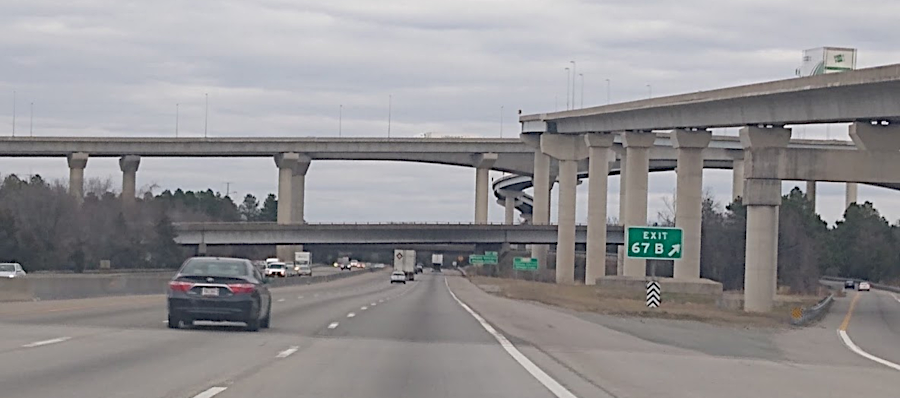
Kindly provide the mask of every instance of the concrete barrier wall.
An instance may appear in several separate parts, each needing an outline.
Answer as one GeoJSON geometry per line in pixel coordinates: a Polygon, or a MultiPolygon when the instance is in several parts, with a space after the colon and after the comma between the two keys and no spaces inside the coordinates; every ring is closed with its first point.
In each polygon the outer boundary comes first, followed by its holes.
{"type": "MultiPolygon", "coordinates": [[[[174,272],[167,273],[139,274],[53,274],[30,275],[25,278],[7,279],[0,280],[0,302],[9,301],[53,300],[87,298],[110,296],[164,294],[170,279],[174,276],[174,272]]],[[[345,272],[309,277],[297,277],[270,279],[271,288],[326,282],[360,274],[364,272],[376,272],[380,270],[368,269],[364,271],[345,272]]]]}
{"type": "Polygon", "coordinates": [[[30,280],[23,278],[4,278],[0,280],[0,302],[19,301],[31,301],[33,297],[30,280]]]}

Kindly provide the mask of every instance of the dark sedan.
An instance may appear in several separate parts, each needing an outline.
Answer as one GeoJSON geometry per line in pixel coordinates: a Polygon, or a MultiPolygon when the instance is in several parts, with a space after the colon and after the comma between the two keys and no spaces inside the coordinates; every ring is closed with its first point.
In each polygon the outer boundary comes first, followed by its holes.
{"type": "Polygon", "coordinates": [[[271,295],[266,285],[267,281],[249,260],[233,258],[196,257],[187,260],[169,283],[168,294],[168,328],[178,328],[183,325],[191,326],[194,321],[215,321],[244,322],[248,331],[255,331],[260,328],[268,328],[270,323],[271,295]]]}

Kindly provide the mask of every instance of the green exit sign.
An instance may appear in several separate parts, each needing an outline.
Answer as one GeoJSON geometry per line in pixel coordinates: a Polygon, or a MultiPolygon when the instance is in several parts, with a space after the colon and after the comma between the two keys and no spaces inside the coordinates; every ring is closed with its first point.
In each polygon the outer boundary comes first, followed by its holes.
{"type": "Polygon", "coordinates": [[[683,231],[679,228],[657,227],[627,227],[627,246],[627,257],[634,258],[665,259],[678,259],[682,258],[683,237],[683,231]]]}

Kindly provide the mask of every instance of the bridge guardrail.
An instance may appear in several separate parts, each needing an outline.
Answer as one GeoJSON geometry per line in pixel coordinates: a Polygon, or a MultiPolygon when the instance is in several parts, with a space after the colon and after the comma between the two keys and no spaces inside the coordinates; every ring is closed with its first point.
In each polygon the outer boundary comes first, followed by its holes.
{"type": "Polygon", "coordinates": [[[798,319],[792,317],[790,323],[795,326],[805,326],[813,322],[822,318],[827,313],[834,301],[834,293],[831,293],[825,298],[819,301],[818,303],[807,309],[802,309],[801,315],[798,319]]]}

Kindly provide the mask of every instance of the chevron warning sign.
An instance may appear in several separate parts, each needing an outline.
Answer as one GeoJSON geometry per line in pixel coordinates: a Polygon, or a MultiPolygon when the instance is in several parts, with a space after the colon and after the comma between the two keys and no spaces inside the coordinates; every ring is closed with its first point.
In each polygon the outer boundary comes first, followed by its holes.
{"type": "Polygon", "coordinates": [[[652,308],[657,308],[660,304],[660,287],[658,282],[654,281],[647,282],[647,297],[646,301],[647,307],[652,308]]]}

